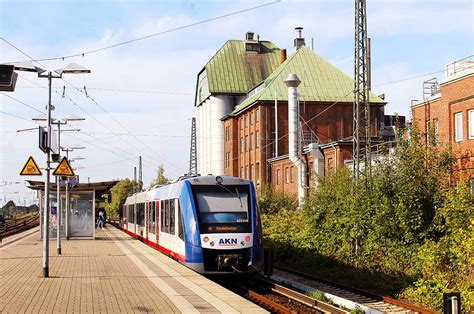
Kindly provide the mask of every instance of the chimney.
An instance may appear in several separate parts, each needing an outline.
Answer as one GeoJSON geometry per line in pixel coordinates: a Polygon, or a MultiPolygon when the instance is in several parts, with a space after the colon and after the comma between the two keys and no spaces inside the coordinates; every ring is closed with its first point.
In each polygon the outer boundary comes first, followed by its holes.
{"type": "Polygon", "coordinates": [[[294,44],[295,50],[299,49],[300,47],[305,46],[305,39],[300,36],[302,36],[302,32],[303,28],[301,27],[297,27],[295,28],[297,36],[296,37],[294,40],[294,44]]]}
{"type": "Polygon", "coordinates": [[[287,57],[286,49],[282,49],[280,50],[279,59],[281,65],[284,61],[285,63],[285,61],[287,57]]]}
{"type": "Polygon", "coordinates": [[[254,39],[254,32],[250,32],[250,31],[246,33],[246,41],[253,41],[254,39]]]}
{"type": "Polygon", "coordinates": [[[297,88],[301,82],[296,74],[289,74],[287,78],[284,82],[288,88],[288,134],[289,156],[290,161],[294,164],[297,170],[297,182],[298,200],[299,208],[301,208],[304,202],[305,194],[304,178],[306,171],[306,164],[300,159],[299,144],[299,122],[298,99],[298,93],[297,88]]]}
{"type": "Polygon", "coordinates": [[[246,33],[246,39],[244,43],[246,53],[260,53],[261,51],[261,46],[259,40],[259,36],[257,33],[257,40],[254,39],[254,32],[250,32],[250,31],[246,33]]]}

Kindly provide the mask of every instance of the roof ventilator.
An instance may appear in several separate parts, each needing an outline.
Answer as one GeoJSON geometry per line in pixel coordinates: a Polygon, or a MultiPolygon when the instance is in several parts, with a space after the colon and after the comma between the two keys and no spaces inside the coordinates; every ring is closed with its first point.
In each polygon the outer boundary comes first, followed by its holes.
{"type": "Polygon", "coordinates": [[[249,31],[249,32],[246,33],[245,47],[245,51],[248,52],[253,52],[260,53],[261,51],[260,47],[261,48],[259,39],[259,35],[257,33],[257,38],[255,41],[254,37],[254,33],[249,31]]]}
{"type": "Polygon", "coordinates": [[[302,35],[302,33],[303,27],[297,27],[295,28],[297,36],[296,37],[294,40],[294,44],[295,50],[299,49],[300,47],[305,46],[305,39],[301,37],[302,35]]]}

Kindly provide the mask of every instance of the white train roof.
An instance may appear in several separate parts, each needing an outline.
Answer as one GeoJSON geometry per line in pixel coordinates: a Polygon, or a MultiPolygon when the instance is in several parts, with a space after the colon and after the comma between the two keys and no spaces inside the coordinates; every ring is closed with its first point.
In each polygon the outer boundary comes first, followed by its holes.
{"type": "Polygon", "coordinates": [[[205,176],[194,177],[182,180],[177,182],[162,186],[156,188],[148,191],[137,193],[131,196],[127,197],[125,204],[142,203],[148,201],[154,200],[171,199],[178,198],[181,190],[185,182],[188,181],[192,185],[214,185],[217,183],[216,178],[220,177],[223,185],[237,185],[248,184],[252,181],[248,180],[230,176],[215,176],[209,175],[205,176]]]}

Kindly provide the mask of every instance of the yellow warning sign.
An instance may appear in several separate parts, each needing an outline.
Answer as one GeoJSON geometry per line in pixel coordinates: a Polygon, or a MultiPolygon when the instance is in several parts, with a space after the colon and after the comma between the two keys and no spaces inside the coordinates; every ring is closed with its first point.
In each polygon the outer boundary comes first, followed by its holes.
{"type": "Polygon", "coordinates": [[[32,156],[30,156],[23,167],[20,173],[21,176],[40,176],[43,174],[42,173],[39,167],[35,161],[32,156]]]}
{"type": "Polygon", "coordinates": [[[75,174],[69,162],[66,157],[63,157],[61,161],[55,169],[53,173],[54,176],[75,176],[75,174]]]}

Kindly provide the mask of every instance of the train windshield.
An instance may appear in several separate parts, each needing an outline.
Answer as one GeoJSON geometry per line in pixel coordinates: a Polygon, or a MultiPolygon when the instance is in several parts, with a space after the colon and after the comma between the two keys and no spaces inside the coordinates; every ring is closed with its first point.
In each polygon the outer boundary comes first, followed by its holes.
{"type": "Polygon", "coordinates": [[[195,199],[198,210],[198,214],[201,227],[201,232],[249,232],[250,227],[249,206],[250,208],[249,187],[242,185],[218,185],[206,186],[194,185],[193,190],[195,199]]]}

